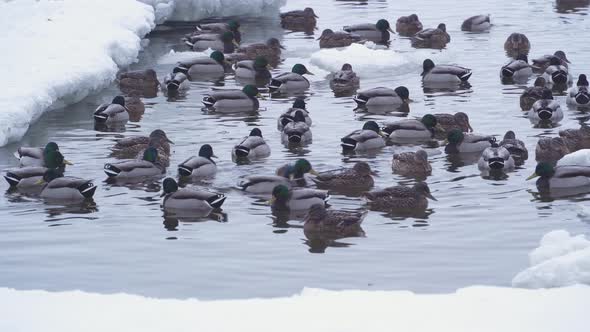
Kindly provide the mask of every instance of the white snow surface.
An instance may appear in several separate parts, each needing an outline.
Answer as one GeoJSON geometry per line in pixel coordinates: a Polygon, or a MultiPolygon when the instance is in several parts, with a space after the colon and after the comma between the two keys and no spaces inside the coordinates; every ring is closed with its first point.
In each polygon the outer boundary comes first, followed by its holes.
{"type": "Polygon", "coordinates": [[[301,294],[283,298],[209,301],[165,299],[157,299],[125,294],[101,295],[76,291],[53,293],[42,291],[22,291],[0,288],[0,331],[89,332],[122,331],[131,332],[173,331],[177,332],[190,331],[234,331],[328,332],[431,331],[523,332],[588,331],[587,309],[590,305],[590,286],[577,285],[565,288],[536,290],[476,286],[462,289],[452,294],[416,294],[406,291],[331,291],[305,288],[301,294]]]}
{"type": "Polygon", "coordinates": [[[557,230],[548,233],[541,239],[540,245],[529,254],[530,267],[517,274],[512,281],[512,285],[516,287],[537,288],[559,287],[582,283],[583,284],[590,284],[590,241],[583,235],[579,235],[573,236],[565,230],[557,230]]]}

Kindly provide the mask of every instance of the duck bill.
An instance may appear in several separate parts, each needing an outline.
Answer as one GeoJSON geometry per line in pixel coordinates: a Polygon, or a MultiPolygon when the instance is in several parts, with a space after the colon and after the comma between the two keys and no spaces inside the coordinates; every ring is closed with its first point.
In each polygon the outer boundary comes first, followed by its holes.
{"type": "Polygon", "coordinates": [[[313,169],[312,169],[308,172],[311,174],[315,176],[318,176],[319,174],[318,172],[313,169]]]}
{"type": "Polygon", "coordinates": [[[34,185],[40,185],[45,183],[45,180],[44,179],[40,179],[34,183],[36,184],[34,185]]]}
{"type": "Polygon", "coordinates": [[[424,195],[426,196],[426,197],[434,201],[438,201],[432,194],[428,193],[424,195]]]}
{"type": "Polygon", "coordinates": [[[214,158],[219,159],[219,157],[214,154],[213,153],[211,157],[214,158]]]}
{"type": "Polygon", "coordinates": [[[473,132],[473,129],[469,123],[468,122],[467,127],[469,132],[473,132]]]}
{"type": "Polygon", "coordinates": [[[266,67],[267,70],[271,70],[274,68],[269,64],[267,64],[266,67]]]}
{"type": "Polygon", "coordinates": [[[168,142],[170,144],[174,144],[174,142],[167,138],[166,137],[166,142],[168,142]]]}
{"type": "Polygon", "coordinates": [[[268,205],[273,205],[276,200],[276,199],[275,197],[271,197],[267,202],[268,205]]]}
{"type": "Polygon", "coordinates": [[[241,46],[234,40],[232,40],[232,44],[236,47],[237,47],[241,46]]]}
{"type": "Polygon", "coordinates": [[[318,17],[315,13],[314,16],[315,18],[319,18],[319,15],[318,17]]]}
{"type": "Polygon", "coordinates": [[[73,163],[67,160],[65,160],[62,162],[66,165],[75,165],[73,163]]]}
{"type": "Polygon", "coordinates": [[[166,192],[161,192],[163,193],[159,196],[162,197],[166,196],[166,192]]]}
{"type": "Polygon", "coordinates": [[[315,39],[317,40],[321,40],[322,38],[322,36],[321,36],[317,38],[315,39]]]}
{"type": "Polygon", "coordinates": [[[280,45],[279,44],[279,48],[283,50],[287,50],[286,49],[284,46],[280,45]]]}
{"type": "Polygon", "coordinates": [[[390,137],[389,136],[389,134],[387,132],[383,131],[379,131],[378,134],[383,137],[386,138],[390,137]]]}
{"type": "Polygon", "coordinates": [[[313,72],[307,71],[306,74],[311,75],[316,75],[312,73],[313,72]]]}
{"type": "Polygon", "coordinates": [[[395,34],[395,32],[391,29],[393,28],[388,28],[387,30],[392,33],[395,34]]]}
{"type": "Polygon", "coordinates": [[[526,179],[527,181],[537,177],[540,176],[536,173],[534,173],[526,179]]]}

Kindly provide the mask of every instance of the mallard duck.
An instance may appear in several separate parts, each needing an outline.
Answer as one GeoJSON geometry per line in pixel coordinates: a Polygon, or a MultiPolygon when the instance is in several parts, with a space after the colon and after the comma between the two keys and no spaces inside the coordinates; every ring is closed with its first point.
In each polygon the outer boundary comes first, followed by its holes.
{"type": "Polygon", "coordinates": [[[517,81],[527,80],[533,73],[531,67],[528,63],[527,55],[518,55],[516,58],[511,60],[505,65],[501,68],[500,75],[501,79],[505,80],[510,79],[517,81]]]}
{"type": "Polygon", "coordinates": [[[396,138],[425,139],[429,139],[433,137],[435,132],[435,128],[437,125],[437,118],[431,114],[425,114],[420,120],[416,119],[405,119],[385,124],[382,130],[386,134],[388,138],[396,138]]]}
{"type": "Polygon", "coordinates": [[[545,162],[538,163],[533,174],[526,179],[528,180],[539,177],[536,183],[537,187],[541,189],[560,189],[582,187],[590,186],[590,165],[588,162],[588,154],[590,150],[581,150],[576,152],[577,154],[568,158],[566,156],[558,161],[555,167],[549,163],[545,162]]]}
{"type": "Polygon", "coordinates": [[[565,141],[562,137],[557,137],[551,138],[545,137],[541,137],[538,141],[535,149],[536,161],[541,162],[554,163],[565,155],[571,152],[570,151],[565,141]]]}
{"type": "Polygon", "coordinates": [[[504,48],[506,52],[509,57],[515,57],[522,54],[524,55],[528,55],[531,46],[529,41],[527,37],[523,34],[519,33],[512,33],[507,39],[504,44],[504,48]]]}
{"type": "Polygon", "coordinates": [[[219,34],[211,33],[213,34],[200,34],[191,36],[190,40],[186,40],[185,43],[189,48],[196,52],[200,52],[210,49],[221,52],[226,53],[233,53],[240,45],[236,42],[235,35],[230,31],[226,31],[219,34]]]}
{"type": "Polygon", "coordinates": [[[558,101],[554,100],[552,95],[550,91],[544,91],[541,99],[536,101],[533,105],[531,109],[528,113],[528,118],[532,123],[537,124],[540,122],[548,122],[556,124],[562,120],[564,116],[558,101]]]}
{"type": "MultiPolygon", "coordinates": [[[[5,179],[12,188],[22,189],[26,189],[37,188],[42,189],[41,185],[43,181],[41,181],[46,173],[50,168],[42,167],[24,167],[20,168],[8,169],[4,175],[5,179]]],[[[61,173],[61,169],[55,169],[55,172],[61,173]]]]}
{"type": "Polygon", "coordinates": [[[269,156],[271,152],[270,148],[263,138],[261,130],[258,128],[253,128],[250,133],[249,136],[245,137],[240,143],[233,148],[232,153],[232,158],[247,158],[252,159],[265,158],[269,156]]]}
{"type": "Polygon", "coordinates": [[[394,89],[391,89],[383,87],[379,87],[361,91],[357,93],[357,94],[353,99],[357,104],[358,107],[363,108],[369,106],[387,106],[398,107],[405,103],[409,102],[409,90],[404,86],[400,86],[394,89]]]}
{"type": "Polygon", "coordinates": [[[426,59],[423,63],[422,81],[426,84],[449,83],[455,84],[464,82],[468,81],[472,74],[471,69],[453,65],[445,65],[435,66],[434,62],[430,59],[426,59]]]}
{"type": "Polygon", "coordinates": [[[340,94],[355,91],[359,86],[360,82],[359,78],[353,70],[351,64],[345,63],[342,67],[340,71],[334,73],[329,83],[331,88],[335,94],[340,94]]]}
{"type": "Polygon", "coordinates": [[[403,16],[399,18],[396,23],[396,32],[401,36],[410,37],[414,35],[419,31],[423,30],[423,26],[416,14],[412,14],[408,16],[403,16]]]}
{"type": "Polygon", "coordinates": [[[269,64],[266,58],[258,56],[253,60],[245,60],[237,62],[235,68],[235,74],[236,78],[246,79],[261,80],[267,80],[271,78],[271,74],[269,70],[269,64]]]}
{"type": "Polygon", "coordinates": [[[378,124],[374,121],[368,121],[363,126],[361,130],[357,130],[349,134],[341,139],[343,152],[352,151],[361,151],[381,148],[385,146],[385,139],[383,138],[386,134],[382,133],[378,124]]]}
{"type": "Polygon", "coordinates": [[[21,147],[15,152],[15,156],[19,159],[19,166],[22,167],[32,166],[39,167],[59,167],[63,165],[73,165],[69,161],[65,160],[59,150],[57,143],[53,142],[48,142],[44,148],[38,147],[21,147]],[[57,166],[53,165],[57,162],[57,166]]]}
{"type": "Polygon", "coordinates": [[[110,104],[102,104],[97,108],[93,114],[94,120],[98,123],[105,124],[122,123],[126,123],[129,119],[129,112],[125,104],[125,98],[122,96],[116,96],[110,104]]]}
{"type": "Polygon", "coordinates": [[[137,136],[124,138],[118,141],[111,149],[112,151],[110,155],[111,157],[120,158],[135,158],[139,153],[143,151],[149,146],[155,147],[159,151],[168,156],[170,155],[170,144],[174,144],[167,136],[163,130],[158,129],[151,132],[149,136],[137,136]]]}
{"type": "Polygon", "coordinates": [[[367,214],[367,211],[362,212],[358,212],[339,210],[327,210],[324,204],[315,204],[310,207],[304,221],[304,232],[309,233],[316,233],[329,234],[333,236],[344,237],[353,236],[357,236],[364,233],[360,225],[367,214]]]}
{"type": "Polygon", "coordinates": [[[270,63],[276,63],[280,57],[281,51],[285,49],[281,44],[277,38],[269,38],[266,43],[256,43],[244,45],[240,46],[237,50],[237,53],[241,53],[245,55],[247,59],[253,60],[259,56],[266,58],[270,63]]]}
{"type": "Polygon", "coordinates": [[[163,192],[160,197],[164,197],[162,205],[165,210],[182,210],[209,211],[221,208],[227,197],[223,194],[185,188],[179,189],[178,184],[173,178],[168,177],[163,182],[163,192]]]}
{"type": "Polygon", "coordinates": [[[320,188],[341,189],[370,189],[374,184],[371,168],[367,162],[357,162],[352,168],[348,168],[322,172],[318,173],[316,177],[312,179],[320,188]]]}
{"type": "Polygon", "coordinates": [[[293,121],[288,122],[283,128],[281,138],[283,144],[291,143],[302,144],[309,144],[312,140],[312,133],[309,126],[306,122],[305,114],[303,110],[296,110],[293,117],[293,121]]]}
{"type": "Polygon", "coordinates": [[[487,148],[483,151],[481,156],[478,161],[478,167],[481,172],[499,171],[508,172],[515,168],[515,162],[509,150],[504,147],[499,145],[495,142],[493,142],[490,147],[487,148]]]}
{"type": "Polygon", "coordinates": [[[287,110],[279,116],[277,123],[277,127],[279,131],[282,131],[285,126],[289,123],[294,121],[294,116],[297,111],[302,111],[305,119],[305,123],[309,126],[311,126],[312,122],[311,118],[309,116],[309,112],[306,108],[306,104],[304,98],[298,97],[294,102],[292,107],[287,110]]]}
{"type": "Polygon", "coordinates": [[[97,187],[93,184],[91,180],[87,180],[75,177],[63,177],[62,173],[54,169],[48,169],[39,183],[46,183],[40,195],[43,199],[75,202],[81,201],[93,197],[97,187]]]}
{"type": "Polygon", "coordinates": [[[372,41],[378,43],[387,43],[390,39],[390,32],[394,33],[390,26],[389,22],[384,19],[379,19],[376,24],[360,24],[348,26],[344,26],[343,29],[344,31],[355,34],[361,37],[362,39],[372,41]]]}
{"type": "Polygon", "coordinates": [[[552,58],[557,58],[560,60],[560,64],[563,66],[567,67],[570,62],[567,58],[565,52],[558,50],[552,55],[545,55],[541,57],[533,59],[532,62],[534,68],[539,70],[542,72],[544,72],[550,64],[552,58]]]}
{"type": "Polygon", "coordinates": [[[300,64],[295,64],[290,72],[280,74],[277,76],[272,78],[271,82],[268,86],[270,93],[279,91],[281,92],[305,90],[309,88],[310,84],[308,80],[302,75],[306,74],[313,75],[304,65],[300,64]]]}
{"type": "Polygon", "coordinates": [[[185,91],[190,89],[190,82],[187,75],[181,72],[177,72],[175,73],[171,73],[166,76],[165,77],[162,83],[161,88],[163,92],[172,94],[173,93],[177,93],[181,91],[185,91]]]}
{"type": "Polygon", "coordinates": [[[415,152],[410,152],[394,153],[392,161],[392,168],[393,172],[406,176],[424,176],[428,175],[432,172],[432,168],[429,162],[428,158],[428,154],[423,150],[421,149],[415,152]]]}
{"type": "Polygon", "coordinates": [[[559,136],[563,138],[568,147],[571,153],[572,152],[582,149],[590,149],[590,127],[583,123],[579,129],[567,129],[559,131],[559,136]]]}
{"type": "Polygon", "coordinates": [[[281,166],[276,170],[276,175],[281,176],[288,179],[295,180],[300,180],[304,179],[305,174],[309,173],[313,175],[317,175],[318,174],[313,168],[308,160],[303,158],[295,160],[295,163],[288,163],[281,166]]]}
{"type": "Polygon", "coordinates": [[[180,72],[187,75],[190,79],[195,80],[202,76],[215,77],[219,77],[223,76],[227,69],[232,66],[226,61],[223,53],[219,51],[213,51],[208,58],[200,56],[189,60],[179,62],[173,69],[172,74],[180,72]]]}
{"type": "Polygon", "coordinates": [[[308,7],[303,10],[296,10],[283,13],[280,14],[281,22],[281,26],[285,29],[300,31],[300,30],[307,31],[311,29],[315,28],[317,16],[312,8],[308,7]]]}
{"type": "Polygon", "coordinates": [[[445,152],[448,154],[461,153],[470,153],[481,152],[487,148],[491,146],[491,144],[495,139],[493,136],[476,134],[472,133],[464,133],[457,129],[453,129],[448,133],[447,138],[448,143],[445,148],[445,152]]]}
{"type": "Polygon", "coordinates": [[[528,88],[521,94],[520,99],[520,105],[522,110],[527,111],[531,109],[534,103],[538,100],[542,99],[543,95],[547,93],[551,93],[550,89],[546,87],[546,80],[542,77],[538,77],[535,81],[533,87],[528,88]]]}
{"type": "Polygon", "coordinates": [[[567,103],[571,105],[580,106],[590,106],[590,98],[589,83],[585,74],[580,74],[576,85],[569,89],[567,96],[567,103]]]}
{"type": "Polygon", "coordinates": [[[270,204],[273,210],[294,211],[309,210],[314,204],[319,204],[326,205],[330,198],[329,191],[304,188],[290,188],[284,185],[278,185],[273,188],[270,204]]]}
{"type": "Polygon", "coordinates": [[[464,31],[479,32],[483,32],[489,30],[491,26],[490,15],[477,15],[469,18],[464,21],[461,26],[461,30],[464,31]]]}
{"type": "Polygon", "coordinates": [[[148,98],[152,98],[157,96],[158,86],[161,84],[158,80],[157,75],[154,69],[146,69],[142,70],[137,70],[117,73],[117,82],[121,91],[126,95],[135,96],[142,96],[148,98]]]}
{"type": "Polygon", "coordinates": [[[256,98],[260,96],[258,88],[252,85],[247,85],[241,90],[234,89],[220,90],[214,90],[204,96],[202,101],[205,107],[211,107],[215,109],[226,109],[230,110],[234,109],[241,110],[245,109],[252,110],[257,110],[259,106],[259,100],[256,98]]]}
{"type": "Polygon", "coordinates": [[[395,186],[367,193],[366,196],[370,208],[378,211],[405,210],[425,210],[428,206],[427,198],[437,201],[432,195],[427,184],[423,182],[418,182],[413,187],[401,186],[395,186]]]}
{"type": "Polygon", "coordinates": [[[104,171],[109,178],[119,178],[126,179],[146,177],[157,176],[162,174],[165,172],[165,168],[158,159],[158,152],[156,148],[152,147],[148,147],[145,151],[141,160],[137,159],[124,161],[117,163],[108,163],[104,165],[104,171]]]}
{"type": "Polygon", "coordinates": [[[438,113],[434,114],[437,121],[437,125],[435,128],[435,137],[439,137],[446,138],[448,132],[454,129],[458,129],[464,132],[472,132],[473,130],[470,124],[468,115],[463,112],[458,112],[454,114],[442,113],[438,113]]]}
{"type": "Polygon", "coordinates": [[[437,28],[433,29],[431,28],[422,30],[416,33],[411,39],[411,43],[413,47],[420,48],[426,48],[441,49],[445,47],[451,40],[450,35],[446,31],[446,26],[444,23],[440,23],[437,28]]]}
{"type": "Polygon", "coordinates": [[[515,133],[512,131],[507,131],[504,136],[502,141],[498,145],[505,148],[509,151],[516,163],[521,163],[528,159],[528,151],[523,141],[517,139],[515,133]]]}
{"type": "Polygon", "coordinates": [[[197,156],[192,156],[187,159],[178,166],[178,172],[180,176],[185,177],[211,177],[215,175],[217,171],[216,163],[211,158],[216,157],[213,152],[212,146],[208,144],[204,144],[200,149],[197,156]]]}
{"type": "Polygon", "coordinates": [[[239,30],[240,26],[240,22],[233,20],[228,21],[230,22],[224,23],[215,23],[197,24],[195,27],[198,33],[222,33],[228,31],[232,32],[236,41],[241,43],[241,34],[239,30]]]}
{"type": "Polygon", "coordinates": [[[125,106],[129,115],[129,121],[134,122],[139,122],[145,112],[145,105],[140,97],[134,96],[129,96],[124,98],[125,100],[125,106]]]}
{"type": "Polygon", "coordinates": [[[320,48],[329,48],[344,47],[349,46],[353,43],[359,42],[363,39],[359,35],[342,31],[335,32],[330,29],[324,29],[320,37],[316,39],[319,43],[320,48]]]}
{"type": "Polygon", "coordinates": [[[562,65],[560,59],[553,57],[550,61],[550,65],[546,69],[542,76],[548,84],[564,85],[570,83],[571,83],[571,77],[567,67],[562,65]]]}

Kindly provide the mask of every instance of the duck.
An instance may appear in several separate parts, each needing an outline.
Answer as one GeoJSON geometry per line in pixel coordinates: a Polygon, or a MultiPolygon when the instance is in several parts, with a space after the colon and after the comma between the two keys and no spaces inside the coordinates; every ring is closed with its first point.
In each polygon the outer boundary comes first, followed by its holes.
{"type": "Polygon", "coordinates": [[[270,92],[278,92],[299,91],[308,89],[310,85],[309,81],[303,76],[304,74],[315,75],[309,71],[303,64],[295,64],[290,72],[282,73],[272,78],[271,82],[268,86],[270,92]]]}
{"type": "Polygon", "coordinates": [[[213,34],[200,34],[191,36],[185,43],[192,51],[198,52],[202,52],[208,49],[219,51],[225,53],[233,53],[239,46],[235,38],[235,34],[230,31],[226,31],[219,34],[211,33],[213,34]]]}
{"type": "Polygon", "coordinates": [[[104,171],[109,178],[125,179],[149,177],[161,175],[165,172],[165,168],[158,159],[158,150],[154,147],[149,146],[145,151],[141,160],[137,159],[124,161],[116,163],[108,163],[104,165],[104,171]]]}
{"type": "Polygon", "coordinates": [[[241,90],[234,89],[220,90],[215,90],[204,96],[202,101],[205,107],[211,107],[215,109],[240,109],[257,110],[259,107],[259,102],[257,98],[260,96],[258,88],[252,85],[247,85],[241,90]]]}
{"type": "Polygon", "coordinates": [[[274,187],[272,192],[272,196],[269,202],[273,211],[296,211],[309,210],[313,205],[318,204],[326,205],[330,198],[328,191],[315,189],[303,188],[291,188],[282,184],[274,187]]]}
{"type": "Polygon", "coordinates": [[[423,30],[423,26],[416,14],[412,14],[408,16],[403,16],[399,18],[396,22],[396,32],[401,36],[410,37],[414,35],[419,31],[423,30]]]}
{"type": "Polygon", "coordinates": [[[590,186],[590,167],[588,155],[590,150],[580,150],[571,154],[565,156],[557,162],[556,166],[546,162],[542,162],[538,163],[533,174],[526,179],[530,180],[538,177],[536,184],[538,188],[547,190],[573,188],[590,186]]]}
{"type": "Polygon", "coordinates": [[[247,176],[238,183],[239,188],[244,191],[257,194],[270,194],[277,185],[283,185],[287,187],[305,185],[305,174],[309,173],[315,175],[318,173],[312,168],[311,163],[307,160],[302,158],[291,164],[286,164],[278,168],[275,175],[255,175],[247,176]]]}
{"type": "Polygon", "coordinates": [[[137,136],[124,138],[118,141],[111,149],[110,157],[121,158],[133,158],[143,151],[149,146],[153,146],[158,150],[163,152],[163,154],[169,156],[170,154],[170,144],[174,144],[167,136],[165,132],[161,129],[157,129],[152,131],[149,136],[137,136]]]}
{"type": "Polygon", "coordinates": [[[219,51],[214,51],[207,57],[203,57],[201,56],[179,62],[173,69],[172,74],[178,73],[182,73],[188,76],[192,80],[198,79],[202,76],[215,77],[222,77],[226,71],[230,66],[228,62],[227,62],[223,53],[219,51]]]}
{"type": "Polygon", "coordinates": [[[289,143],[296,144],[307,144],[311,143],[312,139],[312,133],[309,126],[306,122],[305,114],[303,110],[296,110],[293,117],[293,121],[288,122],[283,128],[281,138],[284,145],[289,143]]]}
{"type": "Polygon", "coordinates": [[[243,60],[236,63],[235,68],[235,74],[236,78],[242,79],[259,80],[268,80],[272,77],[269,68],[269,64],[266,58],[259,56],[252,60],[243,60]]]}
{"type": "Polygon", "coordinates": [[[224,23],[202,23],[195,26],[197,33],[221,33],[229,31],[232,32],[237,43],[241,43],[241,32],[239,31],[240,25],[239,21],[233,20],[228,21],[230,22],[224,23]]]}
{"type": "Polygon", "coordinates": [[[451,41],[450,35],[446,31],[446,26],[444,23],[440,23],[436,28],[423,29],[415,34],[411,39],[411,43],[413,47],[420,48],[427,48],[440,49],[445,48],[447,44],[451,41]]]}
{"type": "Polygon", "coordinates": [[[6,170],[6,172],[3,176],[8,183],[11,188],[24,189],[30,189],[37,188],[41,189],[42,180],[44,176],[49,169],[53,169],[57,172],[62,173],[62,170],[55,168],[51,168],[30,166],[28,167],[10,169],[6,170]]]}
{"type": "Polygon", "coordinates": [[[550,61],[550,65],[546,68],[544,73],[543,73],[542,77],[546,80],[547,84],[553,84],[562,86],[571,83],[571,77],[567,67],[562,65],[560,59],[553,57],[550,61]]]}
{"type": "Polygon", "coordinates": [[[361,37],[362,39],[372,41],[376,43],[385,43],[389,42],[390,38],[390,32],[394,34],[394,31],[391,29],[390,24],[386,19],[380,19],[374,24],[368,23],[364,24],[360,24],[348,26],[344,26],[343,30],[349,33],[352,33],[361,37]]]}
{"type": "Polygon", "coordinates": [[[471,17],[470,17],[463,22],[461,26],[461,31],[481,32],[488,31],[491,27],[490,15],[476,15],[471,17]]]}
{"type": "Polygon", "coordinates": [[[516,138],[516,135],[512,130],[508,130],[505,134],[501,142],[500,140],[499,146],[506,148],[510,153],[513,158],[517,164],[522,163],[528,159],[528,151],[524,142],[516,138]]]}
{"type": "Polygon", "coordinates": [[[384,87],[378,87],[361,91],[353,98],[359,108],[375,106],[387,106],[398,107],[405,103],[409,103],[409,90],[404,86],[399,86],[398,88],[392,89],[384,87]]]}
{"type": "Polygon", "coordinates": [[[454,114],[444,113],[437,113],[433,115],[436,119],[437,126],[435,128],[435,137],[447,138],[447,133],[453,129],[458,129],[464,132],[473,132],[473,129],[470,124],[468,115],[463,112],[458,112],[454,114]]]}
{"type": "Polygon", "coordinates": [[[386,144],[384,137],[386,134],[381,131],[378,124],[374,121],[367,121],[363,126],[361,130],[357,130],[349,134],[341,139],[341,145],[343,152],[356,151],[361,151],[379,149],[385,146],[386,144]]]}
{"type": "Polygon", "coordinates": [[[571,105],[578,106],[590,106],[590,97],[589,84],[587,78],[585,74],[580,74],[577,81],[576,85],[569,89],[567,93],[567,103],[571,105]]]}
{"type": "Polygon", "coordinates": [[[437,125],[437,118],[431,114],[425,114],[420,120],[416,119],[405,119],[385,124],[382,130],[387,136],[389,138],[398,138],[405,139],[403,138],[416,139],[429,139],[433,137],[435,132],[435,128],[437,125]]]}
{"type": "Polygon", "coordinates": [[[179,176],[184,177],[199,177],[197,178],[211,177],[215,175],[217,171],[217,167],[216,163],[212,159],[213,157],[218,158],[213,154],[213,149],[210,144],[205,144],[201,146],[201,147],[197,156],[192,156],[187,159],[181,163],[178,167],[178,172],[179,176]]]}
{"type": "Polygon", "coordinates": [[[428,84],[438,84],[442,83],[444,84],[448,83],[455,84],[463,83],[468,81],[472,74],[471,69],[463,67],[452,65],[444,65],[436,66],[431,59],[426,59],[423,63],[423,71],[421,74],[423,83],[428,84]]]}
{"type": "Polygon", "coordinates": [[[319,40],[319,48],[330,48],[345,47],[349,46],[354,43],[358,43],[362,41],[362,37],[356,34],[343,31],[339,31],[335,32],[330,29],[325,29],[320,36],[315,40],[319,40]]]}
{"type": "Polygon", "coordinates": [[[478,169],[482,172],[488,173],[492,171],[499,172],[497,171],[507,172],[512,171],[515,167],[515,162],[509,150],[493,141],[491,146],[487,148],[483,151],[481,156],[478,161],[478,169]]]}
{"type": "Polygon", "coordinates": [[[471,133],[467,134],[457,129],[453,129],[448,133],[447,138],[448,143],[445,148],[445,152],[448,154],[463,153],[479,153],[491,146],[491,143],[496,139],[492,136],[471,133]]]}
{"type": "Polygon", "coordinates": [[[215,209],[220,209],[225,201],[227,197],[220,193],[214,193],[202,190],[197,190],[186,188],[179,189],[178,183],[172,178],[169,177],[163,180],[163,191],[160,197],[164,197],[162,205],[165,210],[180,210],[205,211],[209,212],[215,209]]]}
{"type": "Polygon", "coordinates": [[[502,67],[500,71],[500,78],[504,80],[526,81],[533,73],[532,68],[528,63],[528,59],[526,55],[521,54],[514,59],[510,60],[507,64],[502,67]]]}
{"type": "Polygon", "coordinates": [[[542,122],[549,122],[554,124],[558,123],[562,120],[564,115],[562,110],[558,101],[554,100],[551,91],[544,91],[541,99],[536,101],[528,112],[528,117],[531,122],[535,124],[542,122]]]}
{"type": "Polygon", "coordinates": [[[541,137],[538,141],[535,149],[536,161],[540,162],[544,162],[553,164],[567,154],[570,153],[568,146],[565,141],[562,137],[555,137],[551,138],[547,137],[541,137]]]}
{"type": "Polygon", "coordinates": [[[146,69],[128,71],[124,72],[119,72],[117,75],[117,82],[120,89],[125,95],[132,96],[142,96],[148,98],[153,98],[157,96],[158,87],[160,84],[155,70],[150,68],[146,69]]]}
{"type": "Polygon", "coordinates": [[[559,137],[563,138],[568,147],[571,153],[572,152],[582,149],[590,149],[590,128],[587,124],[582,124],[580,128],[576,129],[567,129],[559,131],[559,137]]]}
{"type": "Polygon", "coordinates": [[[428,159],[428,155],[425,150],[420,149],[414,152],[409,151],[400,153],[394,153],[392,160],[392,169],[394,173],[400,174],[406,176],[425,176],[431,174],[432,168],[428,159]]]}
{"type": "Polygon", "coordinates": [[[93,114],[95,122],[103,124],[112,124],[116,123],[121,124],[128,122],[129,118],[129,111],[125,104],[125,98],[122,96],[117,96],[113,98],[111,103],[100,104],[93,114]]]}
{"type": "Polygon", "coordinates": [[[304,219],[303,229],[307,237],[309,232],[310,233],[328,234],[332,236],[343,237],[352,237],[364,234],[364,233],[360,225],[367,214],[367,211],[358,212],[352,211],[326,209],[325,204],[315,204],[310,207],[308,212],[304,219]]]}
{"type": "Polygon", "coordinates": [[[567,69],[569,63],[571,63],[567,58],[565,52],[561,50],[557,50],[553,55],[544,55],[538,58],[533,59],[532,62],[534,69],[541,70],[539,71],[544,72],[550,64],[552,58],[558,58],[560,62],[560,65],[565,66],[567,69]]]}
{"type": "Polygon", "coordinates": [[[269,145],[265,141],[259,128],[253,128],[250,132],[249,136],[245,137],[241,142],[232,149],[232,158],[241,158],[256,159],[265,158],[271,155],[271,151],[269,145]]]}
{"type": "Polygon", "coordinates": [[[312,123],[312,120],[309,115],[309,111],[306,108],[306,104],[304,99],[298,96],[295,100],[291,108],[282,113],[279,117],[277,121],[277,127],[279,131],[282,131],[285,126],[289,123],[294,121],[294,116],[297,111],[302,111],[305,119],[305,123],[310,127],[312,123]]]}
{"type": "Polygon", "coordinates": [[[345,63],[341,68],[341,70],[333,74],[331,78],[329,83],[330,87],[334,93],[338,94],[342,94],[354,91],[359,88],[360,80],[356,73],[353,70],[351,64],[345,63]]]}
{"type": "Polygon", "coordinates": [[[244,45],[241,46],[235,51],[240,54],[244,54],[247,59],[254,60],[256,57],[261,56],[267,59],[271,63],[276,63],[280,57],[281,51],[285,49],[277,38],[270,38],[264,43],[256,43],[244,45]]]}
{"type": "Polygon", "coordinates": [[[62,154],[59,151],[59,146],[54,142],[48,142],[45,147],[21,147],[15,152],[15,156],[19,159],[19,167],[26,167],[30,166],[41,167],[49,167],[53,163],[57,161],[60,165],[58,166],[67,165],[73,165],[72,163],[64,159],[62,154]]]}
{"type": "Polygon", "coordinates": [[[521,94],[520,99],[520,106],[522,110],[527,111],[531,109],[534,103],[538,100],[542,99],[543,95],[548,93],[552,93],[550,89],[546,87],[546,80],[542,77],[537,77],[534,83],[534,87],[529,87],[521,94]]]}
{"type": "Polygon", "coordinates": [[[181,72],[177,72],[175,73],[171,73],[165,76],[161,85],[161,88],[164,93],[173,94],[183,91],[186,91],[190,89],[190,82],[187,75],[181,72]]]}
{"type": "Polygon", "coordinates": [[[352,168],[347,168],[321,172],[317,174],[317,176],[312,179],[319,188],[340,189],[349,189],[353,188],[358,189],[368,189],[374,186],[374,180],[371,173],[373,173],[369,164],[361,161],[356,163],[352,168]]]}
{"type": "Polygon", "coordinates": [[[313,30],[316,25],[316,20],[318,17],[314,12],[312,8],[308,7],[303,10],[296,10],[283,13],[280,14],[281,24],[282,28],[290,30],[299,31],[304,31],[313,30]]]}
{"type": "Polygon", "coordinates": [[[428,206],[427,198],[436,201],[427,184],[423,182],[417,182],[414,186],[410,187],[406,186],[396,186],[390,187],[380,190],[370,192],[365,195],[368,202],[369,207],[374,210],[383,211],[392,211],[401,210],[405,211],[410,210],[425,210],[428,206]]]}
{"type": "Polygon", "coordinates": [[[45,184],[40,194],[41,198],[49,200],[53,200],[73,202],[77,202],[92,198],[97,188],[92,181],[75,177],[64,177],[61,172],[55,169],[48,169],[45,173],[43,177],[39,182],[45,184]]]}
{"type": "Polygon", "coordinates": [[[304,158],[300,158],[295,161],[295,163],[288,163],[281,166],[277,169],[275,174],[283,177],[288,179],[297,181],[299,180],[303,180],[307,173],[314,175],[319,175],[313,168],[311,164],[308,160],[304,158]]]}
{"type": "Polygon", "coordinates": [[[504,44],[504,48],[506,52],[509,57],[515,57],[522,54],[524,55],[528,55],[531,46],[529,41],[527,37],[523,34],[519,33],[512,33],[507,39],[504,44]]]}

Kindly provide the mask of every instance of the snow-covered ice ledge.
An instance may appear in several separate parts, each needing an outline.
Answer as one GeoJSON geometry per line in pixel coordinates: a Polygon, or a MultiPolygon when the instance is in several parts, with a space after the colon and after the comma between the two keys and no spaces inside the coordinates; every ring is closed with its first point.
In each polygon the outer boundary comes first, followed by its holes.
{"type": "Polygon", "coordinates": [[[588,331],[588,316],[587,311],[590,306],[590,286],[579,285],[557,289],[535,290],[489,287],[472,287],[461,289],[452,294],[420,295],[405,291],[329,291],[314,289],[306,289],[299,295],[284,298],[212,301],[157,299],[125,294],[103,295],[86,293],[78,291],[54,293],[43,291],[18,291],[11,289],[0,288],[0,331],[89,332],[122,331],[128,332],[175,331],[233,331],[264,331],[299,332],[303,331],[340,332],[414,331],[523,332],[588,331]]]}

